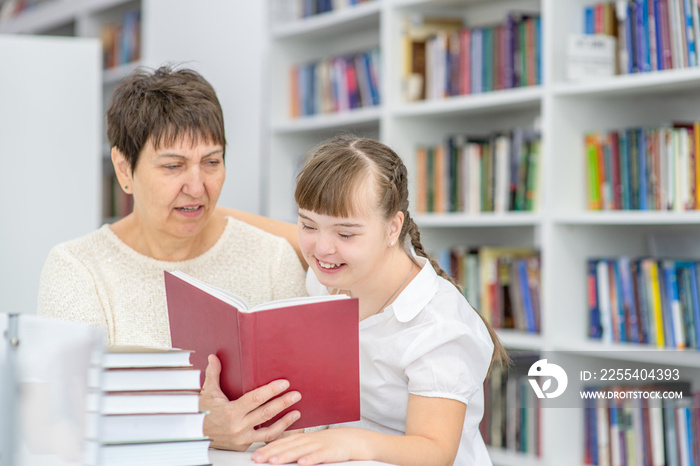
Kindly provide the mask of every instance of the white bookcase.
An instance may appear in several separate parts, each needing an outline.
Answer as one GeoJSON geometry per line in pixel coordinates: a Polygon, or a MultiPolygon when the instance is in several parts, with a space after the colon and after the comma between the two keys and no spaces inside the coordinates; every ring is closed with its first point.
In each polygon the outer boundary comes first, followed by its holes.
{"type": "Polygon", "coordinates": [[[0,222],[0,313],[35,313],[41,270],[51,247],[57,243],[88,233],[95,228],[100,216],[99,160],[90,156],[100,148],[99,128],[100,108],[99,64],[100,54],[98,41],[87,39],[58,39],[6,36],[0,35],[0,61],[3,70],[0,75],[0,172],[5,173],[5,180],[0,186],[0,196],[6,200],[8,214],[0,222]],[[64,67],[62,63],[71,63],[71,69],[64,67]]]}
{"type": "MultiPolygon", "coordinates": [[[[700,377],[700,355],[697,351],[676,352],[622,344],[606,345],[588,338],[588,316],[586,296],[586,259],[593,257],[647,256],[700,258],[700,212],[588,212],[583,138],[584,132],[700,119],[700,68],[621,76],[590,82],[566,82],[566,40],[570,32],[583,32],[584,7],[596,3],[592,0],[381,0],[293,22],[271,18],[270,39],[272,76],[270,110],[268,212],[275,217],[294,221],[293,187],[300,156],[315,143],[336,132],[349,130],[381,139],[403,156],[410,173],[414,173],[414,152],[417,144],[439,144],[447,134],[456,132],[476,134],[520,126],[531,127],[535,121],[543,133],[538,209],[534,213],[416,215],[426,246],[455,245],[496,245],[533,247],[542,251],[542,334],[528,335],[513,331],[500,331],[501,338],[509,349],[552,351],[568,355],[572,363],[584,358],[590,367],[630,367],[636,360],[681,367],[685,378],[694,380],[694,390],[700,377]],[[400,33],[401,18],[413,12],[460,16],[471,26],[501,22],[508,10],[540,11],[542,18],[542,85],[445,99],[407,103],[402,101],[400,75],[401,46],[400,33]],[[289,63],[339,54],[350,48],[380,45],[382,54],[382,106],[353,112],[289,119],[289,63]]],[[[584,463],[583,409],[542,409],[541,459],[495,450],[491,453],[495,464],[575,465],[584,463]]],[[[577,390],[583,385],[576,374],[569,374],[569,390],[577,390]]]]}
{"type": "MultiPolygon", "coordinates": [[[[121,22],[126,11],[141,11],[140,44],[140,60],[104,70],[101,77],[102,87],[102,111],[106,110],[112,92],[122,78],[139,66],[153,68],[170,63],[194,68],[210,81],[216,90],[223,108],[228,142],[227,153],[228,178],[220,199],[220,204],[253,212],[260,212],[262,200],[260,184],[262,165],[262,70],[265,39],[265,2],[223,2],[215,0],[206,0],[195,2],[184,0],[44,0],[19,15],[0,21],[0,34],[22,34],[100,38],[103,25],[121,22]]],[[[95,157],[102,160],[104,175],[109,176],[112,171],[108,145],[103,135],[104,143],[95,157]]],[[[104,122],[98,131],[104,134],[104,122]]],[[[103,215],[102,220],[113,220],[103,215]]]]}

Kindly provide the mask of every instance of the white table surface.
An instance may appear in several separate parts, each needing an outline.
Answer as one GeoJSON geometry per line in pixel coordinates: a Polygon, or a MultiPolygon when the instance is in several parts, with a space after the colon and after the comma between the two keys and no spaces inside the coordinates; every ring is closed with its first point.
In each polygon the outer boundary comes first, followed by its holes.
{"type": "MultiPolygon", "coordinates": [[[[225,451],[223,450],[209,449],[209,461],[215,466],[241,466],[260,465],[250,459],[252,454],[261,444],[254,444],[248,451],[244,452],[225,451]]],[[[329,464],[334,464],[338,465],[342,464],[348,466],[386,466],[389,464],[375,461],[352,461],[354,462],[334,463],[326,463],[329,464]]]]}

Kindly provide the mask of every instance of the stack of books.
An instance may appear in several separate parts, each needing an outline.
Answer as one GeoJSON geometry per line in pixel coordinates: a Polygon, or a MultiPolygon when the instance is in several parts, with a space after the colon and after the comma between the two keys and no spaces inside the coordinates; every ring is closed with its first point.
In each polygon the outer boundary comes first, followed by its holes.
{"type": "Polygon", "coordinates": [[[174,349],[161,349],[141,347],[110,347],[103,356],[101,363],[94,374],[91,384],[95,389],[88,397],[87,448],[88,464],[111,465],[148,465],[181,466],[209,464],[208,449],[210,440],[203,435],[204,413],[199,410],[200,371],[193,368],[190,362],[190,351],[174,349]]]}

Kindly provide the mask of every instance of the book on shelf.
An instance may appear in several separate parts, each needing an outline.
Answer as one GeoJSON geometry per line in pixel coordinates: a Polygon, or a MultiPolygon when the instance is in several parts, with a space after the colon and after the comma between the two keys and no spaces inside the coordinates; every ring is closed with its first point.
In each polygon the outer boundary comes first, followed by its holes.
{"type": "Polygon", "coordinates": [[[541,148],[539,131],[517,128],[510,132],[479,136],[455,134],[447,136],[444,144],[416,146],[416,213],[436,213],[459,212],[474,214],[482,212],[535,211],[537,207],[541,148]]]}
{"type": "Polygon", "coordinates": [[[415,14],[405,16],[401,33],[403,62],[402,73],[402,88],[404,100],[408,102],[419,100],[439,99],[459,95],[473,94],[540,84],[542,80],[541,59],[542,42],[540,14],[535,12],[508,11],[502,23],[465,25],[461,18],[435,16],[415,14]]]}
{"type": "Polygon", "coordinates": [[[605,132],[594,131],[586,134],[584,143],[586,156],[587,202],[589,210],[656,210],[685,211],[699,209],[700,157],[700,122],[677,122],[670,125],[630,128],[605,132]]]}
{"type": "Polygon", "coordinates": [[[461,286],[463,293],[471,305],[495,328],[511,328],[537,334],[540,330],[541,308],[540,260],[537,250],[525,248],[487,247],[474,248],[454,247],[441,249],[430,254],[436,258],[441,267],[461,286]]]}
{"type": "Polygon", "coordinates": [[[139,60],[141,47],[141,12],[138,10],[124,12],[120,22],[107,23],[103,25],[100,33],[101,37],[103,53],[103,67],[106,69],[112,68],[139,60]]]}
{"type": "MultiPolygon", "coordinates": [[[[222,362],[221,389],[231,399],[235,399],[247,392],[277,379],[289,379],[291,389],[301,392],[302,399],[290,409],[300,410],[301,418],[290,427],[301,428],[359,420],[359,373],[358,308],[357,300],[343,295],[296,298],[265,303],[251,308],[235,294],[200,281],[181,272],[169,272],[165,271],[165,285],[173,346],[194,350],[192,361],[195,367],[205,371],[208,354],[216,354],[222,362]]],[[[288,411],[286,411],[264,425],[269,425],[288,411]]]]}
{"type": "Polygon", "coordinates": [[[616,1],[600,2],[584,7],[584,17],[583,34],[603,34],[615,37],[617,41],[617,69],[620,74],[627,74],[694,67],[700,65],[700,17],[698,5],[695,0],[620,0],[616,1]]]}
{"type": "Polygon", "coordinates": [[[295,64],[290,67],[290,118],[306,116],[342,112],[354,109],[377,106],[381,103],[380,74],[380,49],[374,48],[363,52],[338,56],[311,62],[295,64]]]}
{"type": "Polygon", "coordinates": [[[688,382],[678,381],[649,384],[598,386],[584,387],[584,465],[616,464],[685,465],[696,464],[700,457],[696,447],[698,440],[698,420],[696,414],[700,406],[700,394],[692,392],[688,382]],[[662,392],[672,392],[675,397],[662,398],[653,395],[662,392]]]}
{"type": "Polygon", "coordinates": [[[527,368],[538,359],[539,355],[525,354],[514,355],[514,364],[506,368],[498,366],[492,367],[488,377],[484,382],[484,415],[479,427],[486,444],[492,447],[520,453],[535,457],[541,457],[541,407],[535,393],[530,386],[527,377],[527,368]]]}
{"type": "Polygon", "coordinates": [[[682,349],[687,348],[698,349],[700,345],[700,308],[698,270],[700,265],[697,261],[648,258],[631,259],[625,256],[617,258],[596,258],[588,260],[587,285],[588,293],[589,337],[609,342],[626,342],[647,344],[662,348],[682,349]]]}

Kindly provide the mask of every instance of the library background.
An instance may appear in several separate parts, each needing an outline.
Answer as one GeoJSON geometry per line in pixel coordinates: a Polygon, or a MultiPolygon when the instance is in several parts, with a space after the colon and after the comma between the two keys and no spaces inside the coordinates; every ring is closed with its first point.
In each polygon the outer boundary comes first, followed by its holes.
{"type": "Polygon", "coordinates": [[[226,115],[228,180],[220,204],[295,222],[292,185],[302,155],[314,144],[343,130],[379,139],[401,154],[411,174],[411,205],[427,248],[460,283],[470,303],[490,321],[516,360],[510,371],[494,370],[485,386],[485,414],[481,429],[495,465],[623,464],[688,465],[700,463],[700,268],[700,17],[698,0],[372,0],[271,0],[256,2],[133,0],[6,0],[0,3],[0,100],[16,105],[0,105],[0,168],[13,177],[0,191],[7,200],[23,190],[20,207],[34,215],[27,221],[42,246],[27,252],[17,245],[27,240],[2,227],[0,246],[11,267],[4,267],[0,288],[6,307],[32,313],[37,288],[25,284],[37,275],[51,245],[88,232],[129,212],[130,202],[115,183],[101,115],[117,82],[136,67],[180,62],[199,70],[216,87],[226,115]],[[617,398],[582,401],[579,407],[548,409],[529,387],[528,370],[533,361],[556,353],[559,366],[628,373],[610,385],[569,372],[568,391],[630,391],[639,386],[667,386],[641,366],[679,371],[683,400],[617,398]],[[51,176],[43,180],[7,153],[26,153],[26,141],[32,141],[32,165],[50,168],[51,176]],[[12,120],[36,119],[40,135],[8,131],[12,120]],[[74,54],[52,49],[68,42],[85,45],[87,52],[74,54]],[[63,140],[71,147],[64,154],[57,148],[63,140]],[[61,204],[46,203],[54,191],[61,204]],[[39,195],[25,195],[32,185],[39,195]]]}

